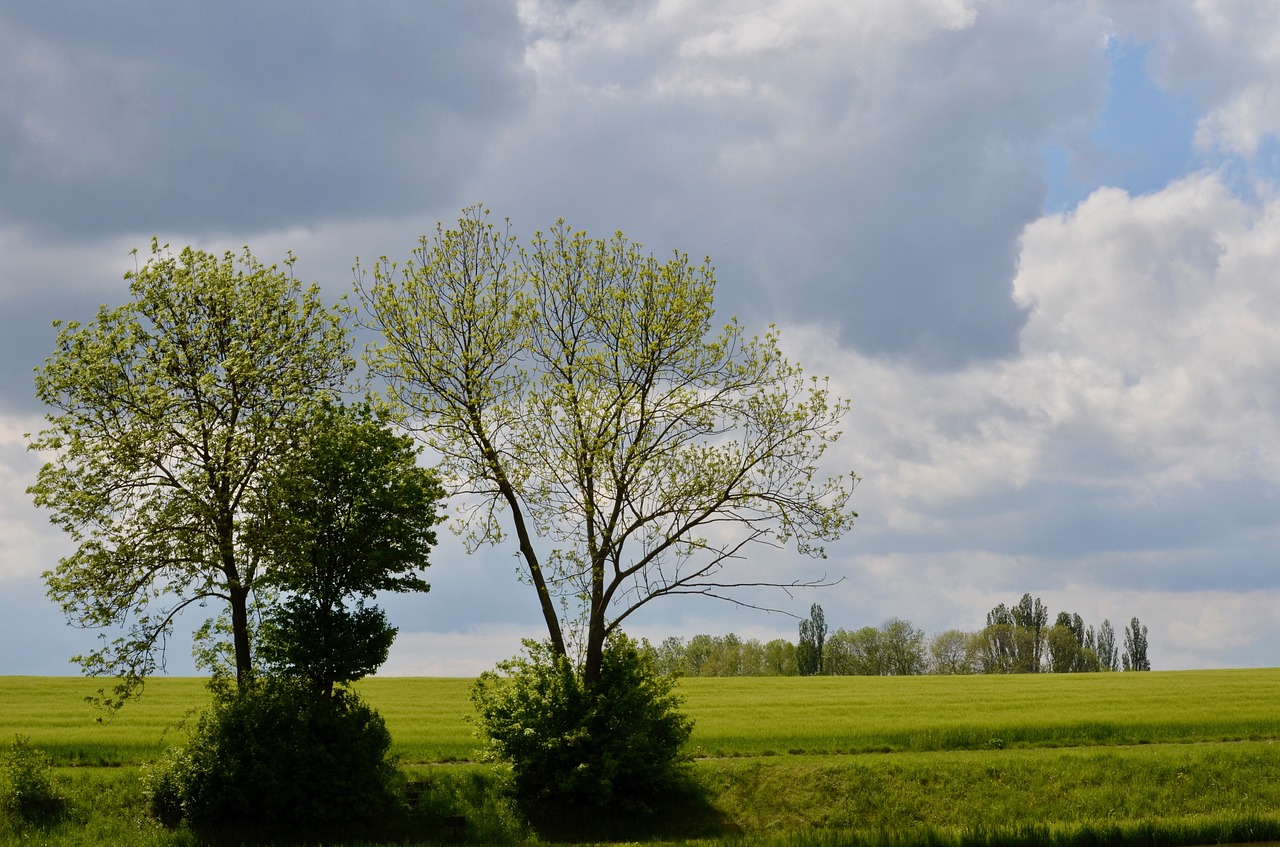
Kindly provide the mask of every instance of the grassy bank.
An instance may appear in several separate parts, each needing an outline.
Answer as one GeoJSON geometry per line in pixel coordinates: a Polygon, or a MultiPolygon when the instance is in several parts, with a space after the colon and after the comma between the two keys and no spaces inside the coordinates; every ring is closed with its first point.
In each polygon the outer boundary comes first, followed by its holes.
{"type": "MultiPolygon", "coordinates": [[[[1006,844],[1065,845],[1122,844],[1203,844],[1229,840],[1280,839],[1280,794],[1275,747],[1263,741],[1076,750],[1052,749],[878,755],[735,758],[698,761],[691,770],[707,801],[705,807],[665,809],[658,820],[627,834],[626,840],[660,836],[710,844],[729,836],[760,844],[860,844],[931,845],[1006,844]]],[[[71,801],[71,815],[65,822],[26,834],[29,841],[68,845],[93,844],[195,845],[189,835],[167,831],[141,814],[140,768],[62,768],[58,776],[71,801]]],[[[420,841],[446,841],[445,816],[466,815],[468,843],[517,845],[538,841],[500,794],[501,772],[484,765],[433,765],[408,768],[408,777],[425,790],[407,834],[420,841]]],[[[0,828],[0,843],[22,840],[22,831],[0,828]]]]}

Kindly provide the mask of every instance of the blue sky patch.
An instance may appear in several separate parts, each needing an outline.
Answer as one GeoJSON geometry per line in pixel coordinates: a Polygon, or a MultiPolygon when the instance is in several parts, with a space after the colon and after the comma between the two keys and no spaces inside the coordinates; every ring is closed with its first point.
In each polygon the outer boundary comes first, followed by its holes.
{"type": "Polygon", "coordinates": [[[1182,175],[1207,165],[1192,147],[1198,114],[1189,98],[1162,90],[1148,75],[1145,67],[1148,47],[1128,40],[1118,40],[1107,50],[1111,66],[1106,105],[1087,138],[1054,142],[1042,148],[1049,190],[1045,212],[1069,211],[1099,187],[1118,187],[1133,195],[1155,192],[1182,175]]]}

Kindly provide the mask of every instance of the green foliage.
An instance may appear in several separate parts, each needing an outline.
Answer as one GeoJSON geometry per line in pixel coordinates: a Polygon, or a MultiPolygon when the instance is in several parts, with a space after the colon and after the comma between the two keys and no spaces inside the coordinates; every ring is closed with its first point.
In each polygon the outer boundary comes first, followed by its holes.
{"type": "Polygon", "coordinates": [[[526,807],[646,809],[677,784],[681,749],[692,731],[692,722],[677,711],[679,699],[673,692],[674,681],[657,673],[652,658],[620,634],[607,642],[599,682],[588,685],[565,657],[557,654],[548,642],[525,641],[525,654],[499,664],[502,675],[487,671],[476,683],[471,696],[478,712],[478,727],[487,739],[489,755],[512,764],[515,792],[526,807]]]}
{"type": "Polygon", "coordinates": [[[433,473],[417,465],[418,450],[411,439],[389,431],[367,407],[323,404],[299,449],[283,457],[253,501],[255,542],[271,567],[266,583],[287,597],[270,611],[260,634],[259,659],[273,672],[307,680],[321,693],[368,675],[385,661],[395,633],[380,610],[364,604],[379,591],[424,592],[430,588],[420,575],[436,542],[437,504],[444,494],[433,473]]]}
{"type": "MultiPolygon", "coordinates": [[[[487,845],[529,844],[531,834],[526,820],[512,797],[509,772],[489,764],[459,764],[444,768],[435,767],[409,770],[407,792],[415,800],[412,811],[426,833],[451,835],[448,831],[451,820],[456,826],[460,818],[465,821],[465,838],[468,843],[487,845]]],[[[459,840],[456,835],[448,840],[459,840]]]]}
{"type": "Polygon", "coordinates": [[[1125,635],[1124,652],[1122,656],[1122,663],[1125,671],[1150,671],[1151,667],[1147,654],[1148,645],[1147,638],[1147,627],[1140,624],[1138,618],[1134,617],[1126,628],[1125,635]]]}
{"type": "MultiPolygon", "coordinates": [[[[1048,627],[1048,611],[1038,598],[1034,600],[1025,593],[1017,605],[1010,608],[1000,603],[987,616],[987,626],[981,631],[977,665],[981,673],[1032,673],[1042,671],[1069,673],[1119,670],[1121,659],[1116,645],[1114,629],[1108,620],[1104,620],[1098,630],[1086,626],[1079,614],[1059,612],[1052,627],[1048,627]]],[[[1136,618],[1126,632],[1126,652],[1140,645],[1145,662],[1146,632],[1132,629],[1138,625],[1136,618]]],[[[1134,653],[1128,653],[1126,661],[1134,661],[1134,653]]]]}
{"type": "Polygon", "coordinates": [[[1041,671],[1048,623],[1048,611],[1039,598],[1032,599],[1030,594],[1024,594],[1020,601],[1011,608],[999,604],[989,612],[983,634],[985,642],[980,661],[983,673],[1036,673],[1041,671]]]}
{"type": "Polygon", "coordinates": [[[1114,628],[1109,620],[1104,620],[1098,632],[1096,644],[1096,651],[1099,661],[1102,671],[1116,671],[1120,670],[1119,650],[1116,644],[1114,628]]]}
{"type": "Polygon", "coordinates": [[[1054,626],[1049,629],[1046,638],[1046,645],[1048,654],[1049,670],[1056,673],[1095,672],[1102,670],[1096,649],[1096,636],[1092,628],[1086,629],[1080,615],[1061,612],[1054,626]]]}
{"type": "Polygon", "coordinates": [[[865,627],[855,631],[837,630],[826,643],[824,660],[825,672],[830,675],[862,675],[903,676],[923,674],[928,668],[924,633],[909,622],[898,618],[892,618],[877,628],[865,627]]]}
{"type": "Polygon", "coordinates": [[[436,542],[435,525],[441,521],[437,505],[445,495],[434,473],[418,465],[419,449],[411,437],[396,434],[366,405],[345,405],[323,402],[316,411],[298,448],[282,456],[253,498],[255,542],[273,566],[268,579],[277,589],[302,593],[334,605],[346,596],[371,597],[380,591],[419,592],[430,589],[420,575],[436,542]]]}
{"type": "Polygon", "coordinates": [[[957,629],[950,629],[936,634],[930,638],[928,644],[930,673],[945,675],[978,673],[980,669],[980,658],[983,646],[983,639],[981,633],[972,633],[957,629]]]}
{"type": "Polygon", "coordinates": [[[804,676],[823,674],[824,670],[824,657],[827,628],[823,611],[820,605],[812,604],[809,618],[800,620],[796,656],[798,674],[804,676]]]}
{"type": "Polygon", "coordinates": [[[171,826],[183,819],[198,831],[260,831],[295,834],[341,831],[371,825],[396,807],[396,770],[389,756],[390,736],[381,717],[352,693],[340,690],[331,696],[318,696],[312,688],[285,680],[266,679],[222,693],[200,720],[187,747],[173,751],[147,774],[148,804],[153,816],[171,826]]]}
{"type": "Polygon", "coordinates": [[[44,752],[32,746],[29,738],[16,735],[10,748],[0,756],[0,813],[19,823],[45,825],[54,823],[63,818],[67,810],[66,799],[56,785],[48,758],[44,752]]]}
{"type": "Polygon", "coordinates": [[[386,661],[396,633],[381,609],[358,602],[353,609],[343,605],[329,606],[306,595],[296,595],[272,610],[260,630],[259,660],[272,672],[306,681],[321,693],[329,694],[337,683],[348,683],[373,673],[386,661]]]}
{"type": "Polygon", "coordinates": [[[153,240],[150,258],[128,275],[132,301],[116,308],[102,307],[90,323],[61,322],[55,351],[35,374],[36,396],[49,407],[48,427],[31,439],[30,447],[50,456],[29,492],[76,544],[76,550],[45,576],[50,594],[76,626],[124,632],[76,659],[87,673],[119,679],[112,695],[102,694],[107,705],[118,705],[164,662],[163,649],[176,615],[189,606],[211,602],[229,607],[235,671],[242,678],[251,672],[250,607],[262,575],[259,554],[245,538],[244,507],[273,461],[295,444],[322,398],[342,390],[354,365],[341,315],[322,304],[317,286],[305,288],[286,271],[260,264],[249,252],[217,256],[188,248],[176,256],[153,240]]]}

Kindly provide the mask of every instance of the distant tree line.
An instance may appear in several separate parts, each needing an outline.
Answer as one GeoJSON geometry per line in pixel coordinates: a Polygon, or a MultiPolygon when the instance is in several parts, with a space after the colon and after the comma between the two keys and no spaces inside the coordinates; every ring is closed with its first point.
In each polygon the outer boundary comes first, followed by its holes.
{"type": "Polygon", "coordinates": [[[1125,628],[1120,645],[1113,625],[1105,618],[1099,627],[1087,626],[1079,614],[1059,611],[1051,626],[1049,612],[1040,599],[1026,594],[1014,606],[998,605],[986,615],[986,625],[978,632],[952,628],[929,637],[907,620],[893,617],[879,625],[829,633],[821,605],[813,604],[809,617],[800,621],[797,641],[744,639],[732,633],[719,636],[700,634],[687,640],[671,636],[650,649],[660,670],[689,677],[845,675],[891,676],[949,674],[1069,673],[1149,670],[1147,629],[1135,616],[1125,628]]]}

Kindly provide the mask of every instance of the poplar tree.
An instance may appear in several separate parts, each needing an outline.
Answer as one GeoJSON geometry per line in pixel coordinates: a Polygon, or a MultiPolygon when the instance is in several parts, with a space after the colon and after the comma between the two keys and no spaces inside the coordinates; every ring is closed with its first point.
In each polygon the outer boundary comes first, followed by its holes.
{"type": "Polygon", "coordinates": [[[1151,666],[1147,655],[1148,645],[1147,637],[1148,629],[1145,625],[1141,625],[1138,618],[1134,617],[1125,629],[1124,644],[1124,651],[1122,655],[1123,670],[1128,671],[1151,671],[1151,666]]]}

